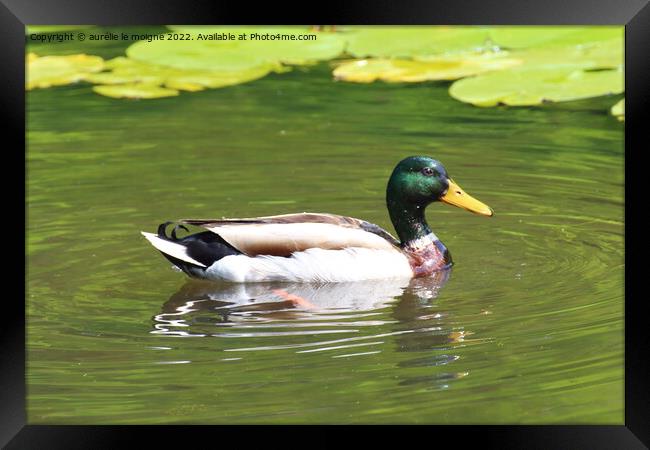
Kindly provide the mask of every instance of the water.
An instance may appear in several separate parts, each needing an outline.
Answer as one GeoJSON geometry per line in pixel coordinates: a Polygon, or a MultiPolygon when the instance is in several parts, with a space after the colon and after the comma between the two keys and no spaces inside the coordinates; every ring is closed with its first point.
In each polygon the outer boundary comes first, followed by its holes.
{"type": "MultiPolygon", "coordinates": [[[[623,307],[623,125],[605,113],[616,97],[538,108],[475,108],[450,99],[445,83],[360,85],[332,82],[327,63],[237,86],[151,101],[114,100],[93,94],[87,84],[32,91],[28,95],[27,421],[34,424],[297,423],[623,423],[623,307]],[[456,266],[436,278],[328,285],[275,284],[248,286],[191,281],[176,271],[139,235],[140,230],[153,231],[164,219],[255,216],[307,211],[336,213],[366,219],[392,231],[384,203],[385,183],[396,161],[411,154],[426,154],[441,160],[460,187],[495,210],[493,219],[435,203],[426,212],[431,226],[452,253],[456,266]]],[[[119,54],[123,49],[102,47],[104,54],[119,54]]]]}

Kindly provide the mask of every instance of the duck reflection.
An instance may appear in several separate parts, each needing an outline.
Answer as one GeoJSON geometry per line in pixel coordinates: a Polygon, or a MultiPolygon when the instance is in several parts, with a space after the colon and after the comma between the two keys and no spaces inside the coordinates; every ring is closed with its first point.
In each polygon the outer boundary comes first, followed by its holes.
{"type": "Polygon", "coordinates": [[[454,354],[459,346],[463,346],[466,336],[471,334],[457,324],[452,324],[448,312],[442,311],[429,301],[423,301],[422,291],[428,290],[427,284],[419,285],[420,280],[414,280],[412,287],[404,292],[392,311],[392,317],[396,319],[394,327],[396,331],[395,342],[397,352],[411,352],[419,354],[417,358],[403,360],[398,363],[398,367],[412,369],[412,371],[400,371],[400,380],[398,384],[408,386],[417,385],[425,389],[445,389],[449,387],[449,382],[466,376],[468,372],[449,369],[448,365],[458,360],[459,356],[454,354]]]}
{"type": "MultiPolygon", "coordinates": [[[[154,334],[185,336],[210,336],[278,338],[261,347],[227,349],[230,351],[241,351],[279,349],[295,349],[299,354],[350,348],[383,343],[371,341],[390,336],[397,352],[410,352],[417,354],[416,358],[401,360],[396,366],[401,367],[399,385],[419,384],[427,388],[445,388],[449,380],[465,376],[463,372],[448,371],[443,367],[459,359],[452,351],[464,339],[465,331],[449,324],[448,314],[437,307],[435,300],[450,277],[450,269],[425,278],[372,280],[361,282],[315,284],[301,283],[271,283],[237,284],[190,280],[166,301],[160,314],[154,316],[154,334]],[[378,326],[381,331],[372,335],[358,333],[361,326],[369,327],[378,326]],[[305,339],[296,343],[279,337],[305,335],[305,339]],[[332,338],[331,333],[341,333],[345,338],[332,338]],[[331,334],[322,340],[321,334],[331,334]]],[[[355,352],[349,354],[335,354],[337,358],[354,356],[355,352]]]]}
{"type": "MultiPolygon", "coordinates": [[[[190,280],[171,296],[162,308],[162,313],[154,317],[155,321],[163,324],[176,317],[202,311],[215,313],[218,321],[224,323],[248,320],[252,317],[269,320],[278,319],[282,320],[303,318],[307,315],[329,312],[359,312],[379,310],[405,298],[411,303],[427,304],[430,300],[436,298],[440,290],[449,278],[450,270],[437,272],[434,276],[418,279],[389,279],[334,283],[256,283],[246,284],[224,283],[196,280],[190,280]]],[[[412,305],[405,311],[413,311],[412,305]]],[[[403,319],[401,312],[397,318],[403,319]]]]}

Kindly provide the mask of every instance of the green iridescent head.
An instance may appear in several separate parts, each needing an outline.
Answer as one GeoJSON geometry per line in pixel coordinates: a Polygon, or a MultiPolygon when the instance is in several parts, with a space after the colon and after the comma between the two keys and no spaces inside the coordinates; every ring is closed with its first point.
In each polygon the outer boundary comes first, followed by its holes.
{"type": "Polygon", "coordinates": [[[387,192],[387,197],[394,197],[403,202],[424,207],[443,196],[449,188],[448,175],[446,170],[440,162],[431,158],[423,156],[412,156],[400,161],[394,169],[388,183],[387,192]]]}
{"type": "Polygon", "coordinates": [[[424,209],[432,202],[441,201],[484,216],[492,216],[493,212],[491,208],[465,193],[449,176],[444,166],[438,161],[426,156],[411,156],[400,161],[394,169],[388,182],[386,199],[391,219],[402,242],[415,239],[431,232],[424,218],[424,209]]]}

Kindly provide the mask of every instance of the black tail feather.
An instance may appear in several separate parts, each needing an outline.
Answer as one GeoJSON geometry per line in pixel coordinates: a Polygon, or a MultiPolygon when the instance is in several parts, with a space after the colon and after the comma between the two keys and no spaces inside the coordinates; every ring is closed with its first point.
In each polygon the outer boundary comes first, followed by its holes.
{"type": "Polygon", "coordinates": [[[179,228],[183,229],[187,232],[190,232],[188,228],[182,224],[173,222],[172,221],[168,221],[159,225],[157,232],[158,236],[164,239],[176,241],[181,240],[177,236],[177,232],[179,228]],[[169,225],[173,224],[174,226],[169,237],[166,232],[169,225]]]}
{"type": "MultiPolygon", "coordinates": [[[[233,247],[220,236],[210,231],[201,232],[178,238],[177,231],[180,228],[188,232],[188,228],[181,224],[169,221],[159,225],[157,233],[160,238],[182,245],[186,248],[186,254],[193,259],[203,264],[208,267],[225,256],[242,254],[242,253],[233,247]],[[169,236],[165,233],[170,224],[175,225],[169,236]]],[[[169,261],[188,275],[194,277],[202,277],[206,269],[196,265],[161,252],[169,261]]]]}
{"type": "Polygon", "coordinates": [[[189,229],[183,225],[181,224],[176,224],[172,230],[171,235],[171,236],[174,240],[178,240],[177,234],[176,234],[178,229],[180,228],[186,231],[187,232],[189,232],[189,229]]]}
{"type": "Polygon", "coordinates": [[[166,234],[166,230],[167,226],[174,223],[175,222],[169,221],[168,221],[159,225],[157,231],[158,236],[164,239],[169,239],[169,238],[166,234]]]}

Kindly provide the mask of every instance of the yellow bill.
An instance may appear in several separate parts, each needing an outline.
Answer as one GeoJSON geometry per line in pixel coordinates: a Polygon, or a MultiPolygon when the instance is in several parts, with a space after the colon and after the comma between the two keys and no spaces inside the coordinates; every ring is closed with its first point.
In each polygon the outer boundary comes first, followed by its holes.
{"type": "Polygon", "coordinates": [[[454,182],[449,178],[449,188],[446,194],[440,198],[441,201],[454,206],[462,208],[474,213],[486,216],[492,216],[494,213],[490,207],[472,197],[468,194],[454,182]]]}

